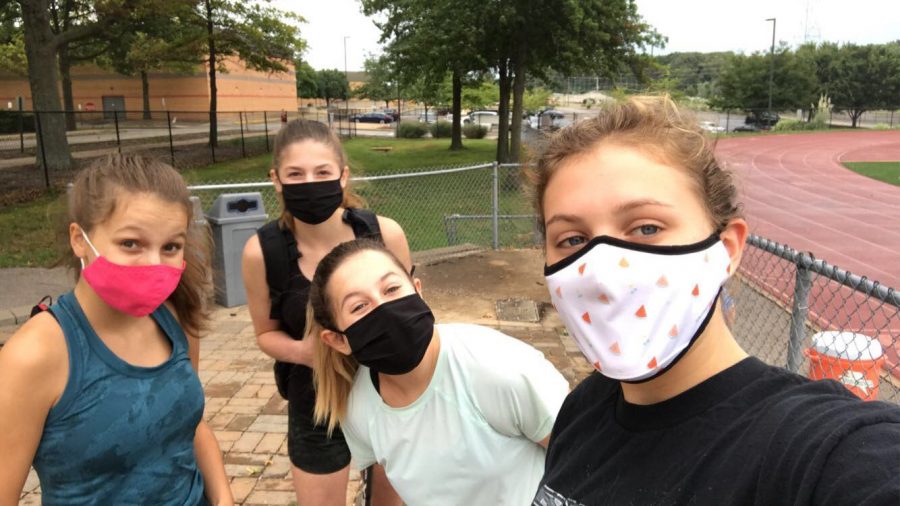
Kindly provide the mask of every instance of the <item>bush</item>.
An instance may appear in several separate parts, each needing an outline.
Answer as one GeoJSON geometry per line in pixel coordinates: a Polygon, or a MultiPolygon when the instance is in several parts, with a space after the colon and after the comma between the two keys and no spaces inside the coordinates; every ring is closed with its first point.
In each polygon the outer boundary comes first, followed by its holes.
{"type": "Polygon", "coordinates": [[[425,124],[418,122],[404,122],[399,125],[397,135],[400,138],[415,139],[422,138],[428,130],[427,126],[425,124]]]}
{"type": "Polygon", "coordinates": [[[463,133],[466,138],[473,139],[482,139],[486,136],[488,131],[488,127],[478,124],[471,123],[463,126],[463,133]]]}
{"type": "Polygon", "coordinates": [[[452,123],[445,121],[437,121],[430,126],[430,133],[433,138],[449,138],[452,134],[452,123]]]}
{"type": "MultiPolygon", "coordinates": [[[[19,133],[20,129],[20,112],[16,111],[12,111],[0,110],[0,133],[8,134],[15,133],[19,133]]],[[[25,132],[35,132],[35,119],[33,114],[24,114],[21,118],[23,130],[25,132]]]]}
{"type": "Polygon", "coordinates": [[[828,128],[827,124],[818,118],[808,122],[792,119],[782,119],[771,129],[776,132],[801,131],[826,129],[828,128]]]}

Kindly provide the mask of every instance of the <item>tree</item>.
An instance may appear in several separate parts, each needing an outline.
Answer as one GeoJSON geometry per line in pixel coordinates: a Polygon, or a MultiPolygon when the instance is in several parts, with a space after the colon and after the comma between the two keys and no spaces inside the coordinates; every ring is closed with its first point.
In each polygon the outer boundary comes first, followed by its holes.
{"type": "Polygon", "coordinates": [[[297,86],[297,98],[318,98],[318,84],[316,71],[306,62],[301,60],[296,60],[294,64],[295,66],[295,74],[297,86]]]}
{"type": "MultiPolygon", "coordinates": [[[[97,3],[90,19],[77,26],[61,26],[60,30],[54,34],[49,0],[18,0],[21,10],[24,41],[33,106],[35,111],[62,111],[57,89],[59,78],[56,62],[58,49],[70,43],[89,37],[103,29],[130,8],[132,2],[128,0],[101,2],[97,3]]],[[[36,152],[39,164],[53,170],[67,170],[71,168],[72,161],[66,135],[65,118],[58,114],[40,115],[39,123],[38,142],[44,147],[36,152]]]]}
{"type": "MultiPolygon", "coordinates": [[[[769,76],[772,56],[767,52],[759,52],[749,55],[733,55],[724,68],[718,81],[719,94],[710,100],[710,106],[725,109],[762,110],[768,108],[769,94],[769,76]]],[[[815,62],[811,59],[794,53],[787,45],[783,44],[776,49],[775,55],[772,94],[772,109],[779,110],[805,108],[818,99],[819,85],[816,78],[815,62]]]]}
{"type": "Polygon", "coordinates": [[[326,107],[330,108],[332,100],[338,99],[347,100],[349,96],[349,85],[346,76],[343,72],[336,69],[321,70],[316,73],[317,91],[316,98],[322,98],[326,100],[326,107]]]}
{"type": "Polygon", "coordinates": [[[850,117],[852,127],[856,128],[860,117],[867,110],[892,107],[897,105],[900,92],[900,52],[888,45],[869,45],[861,46],[846,44],[839,49],[834,64],[834,72],[830,87],[830,94],[836,110],[846,111],[850,117]]]}
{"type": "Polygon", "coordinates": [[[384,101],[387,108],[390,101],[398,98],[398,92],[397,88],[398,76],[396,69],[396,65],[389,57],[384,55],[377,57],[371,55],[364,60],[364,70],[366,74],[366,82],[361,86],[354,90],[354,95],[358,97],[364,97],[376,101],[384,101]]]}
{"type": "Polygon", "coordinates": [[[217,72],[224,70],[224,58],[237,57],[250,69],[274,72],[288,72],[288,65],[305,49],[305,42],[299,36],[299,31],[295,24],[303,21],[302,17],[269,6],[261,2],[241,2],[233,0],[204,0],[193,13],[194,22],[206,30],[205,47],[207,55],[203,61],[208,69],[210,92],[210,119],[209,142],[211,146],[217,146],[217,72]]]}

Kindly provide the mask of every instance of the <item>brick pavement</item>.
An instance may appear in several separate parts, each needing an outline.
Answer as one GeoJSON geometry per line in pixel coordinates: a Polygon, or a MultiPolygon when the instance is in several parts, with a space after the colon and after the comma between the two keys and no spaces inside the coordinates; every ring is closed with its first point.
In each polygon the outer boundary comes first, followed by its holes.
{"type": "MultiPolygon", "coordinates": [[[[272,372],[272,360],[258,349],[246,305],[231,309],[219,308],[214,312],[212,332],[202,340],[199,376],[206,392],[205,418],[214,430],[222,450],[236,503],[244,506],[296,504],[290,474],[290,466],[286,451],[286,429],[287,421],[286,402],[277,393],[272,372]]],[[[528,342],[543,352],[572,385],[589,373],[591,368],[582,357],[574,343],[565,333],[555,313],[550,313],[539,323],[502,322],[483,316],[471,322],[491,326],[528,342]]],[[[32,469],[19,505],[40,505],[40,491],[37,478],[32,469]]],[[[346,504],[351,504],[359,484],[358,474],[352,473],[346,504]]],[[[434,307],[438,321],[442,321],[440,307],[434,307]]]]}

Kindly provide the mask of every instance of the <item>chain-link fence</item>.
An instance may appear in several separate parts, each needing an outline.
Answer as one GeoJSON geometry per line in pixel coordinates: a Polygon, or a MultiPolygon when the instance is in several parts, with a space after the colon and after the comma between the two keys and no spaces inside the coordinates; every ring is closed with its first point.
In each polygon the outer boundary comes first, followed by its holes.
{"type": "MultiPolygon", "coordinates": [[[[729,281],[727,292],[737,311],[731,324],[735,336],[747,351],[767,362],[806,375],[833,378],[846,384],[862,397],[900,403],[900,295],[896,290],[847,272],[823,261],[760,237],[751,236],[739,273],[729,281]],[[861,350],[860,342],[870,348],[861,350]]],[[[497,248],[524,248],[542,245],[532,210],[523,190],[524,178],[522,166],[491,163],[461,167],[447,167],[378,173],[352,179],[352,187],[376,213],[395,219],[404,228],[411,250],[416,251],[466,244],[497,248]]],[[[277,216],[281,209],[270,182],[239,183],[192,186],[206,209],[219,194],[253,191],[261,192],[270,218],[277,216]]]]}

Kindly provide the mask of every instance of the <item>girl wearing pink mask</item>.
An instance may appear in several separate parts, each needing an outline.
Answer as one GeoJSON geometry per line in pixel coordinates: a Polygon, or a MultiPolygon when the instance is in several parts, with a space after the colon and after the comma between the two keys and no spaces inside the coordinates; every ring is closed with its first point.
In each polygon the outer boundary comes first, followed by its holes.
{"type": "MultiPolygon", "coordinates": [[[[411,267],[409,248],[402,228],[393,220],[363,209],[363,201],[349,186],[350,173],[346,156],[338,138],[328,126],[315,121],[295,120],[285,124],[275,139],[270,177],[283,206],[280,218],[265,225],[247,243],[243,252],[242,267],[249,309],[260,350],[275,359],[274,373],[279,392],[288,402],[287,447],[298,506],[341,506],[345,504],[349,473],[350,453],[340,428],[330,433],[313,419],[313,407],[316,401],[312,367],[312,343],[302,337],[307,322],[305,312],[312,276],[320,260],[339,243],[361,237],[382,241],[400,260],[408,271],[411,267]]],[[[375,469],[372,483],[376,489],[384,479],[379,469],[375,469]]]]}
{"type": "Polygon", "coordinates": [[[715,160],[712,143],[692,119],[665,97],[643,97],[606,107],[597,118],[562,130],[551,139],[533,174],[534,204],[545,232],[545,276],[551,299],[571,335],[596,371],[567,397],[552,432],[544,475],[533,505],[666,504],[728,505],[829,504],[896,504],[900,494],[900,409],[890,404],[862,402],[836,382],[814,382],[748,356],[734,338],[723,317],[721,287],[738,269],[748,233],[731,174],[715,160]]]}
{"type": "Polygon", "coordinates": [[[29,320],[0,351],[0,446],[4,452],[4,472],[0,474],[0,504],[14,504],[18,499],[31,464],[40,478],[43,504],[233,504],[219,448],[211,429],[202,419],[205,397],[196,371],[199,358],[199,335],[207,325],[205,302],[209,293],[208,238],[192,228],[192,208],[185,183],[177,172],[165,164],[130,155],[105,158],[79,174],[69,194],[69,242],[78,280],[73,291],[62,296],[53,307],[29,320]]]}

